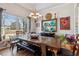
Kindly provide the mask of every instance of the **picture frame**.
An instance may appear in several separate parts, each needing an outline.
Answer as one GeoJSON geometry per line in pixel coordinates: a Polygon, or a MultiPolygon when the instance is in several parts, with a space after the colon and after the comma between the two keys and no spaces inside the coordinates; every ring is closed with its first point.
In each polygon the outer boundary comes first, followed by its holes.
{"type": "Polygon", "coordinates": [[[47,32],[51,32],[49,33],[56,32],[57,32],[57,20],[56,19],[52,19],[50,20],[43,20],[42,23],[42,31],[47,32]],[[45,25],[46,24],[48,25],[45,25]]]}
{"type": "Polygon", "coordinates": [[[70,30],[70,16],[66,16],[68,17],[61,17],[60,20],[60,30],[70,30]]]}

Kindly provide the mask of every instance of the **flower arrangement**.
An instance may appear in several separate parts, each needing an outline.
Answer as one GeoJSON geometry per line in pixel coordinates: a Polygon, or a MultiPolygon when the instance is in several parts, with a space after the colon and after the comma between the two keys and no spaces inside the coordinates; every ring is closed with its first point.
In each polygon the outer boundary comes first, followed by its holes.
{"type": "Polygon", "coordinates": [[[70,34],[66,34],[65,37],[68,42],[75,42],[76,40],[75,35],[70,34]]]}

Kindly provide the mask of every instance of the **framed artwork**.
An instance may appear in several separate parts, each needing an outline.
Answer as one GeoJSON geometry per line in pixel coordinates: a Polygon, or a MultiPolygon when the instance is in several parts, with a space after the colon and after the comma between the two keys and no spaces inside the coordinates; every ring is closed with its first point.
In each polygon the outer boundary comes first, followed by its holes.
{"type": "Polygon", "coordinates": [[[43,20],[42,23],[42,31],[47,32],[56,32],[57,30],[57,20],[53,19],[51,20],[43,20]]]}
{"type": "Polygon", "coordinates": [[[64,17],[60,18],[60,30],[70,30],[70,16],[68,17],[64,17]]]}

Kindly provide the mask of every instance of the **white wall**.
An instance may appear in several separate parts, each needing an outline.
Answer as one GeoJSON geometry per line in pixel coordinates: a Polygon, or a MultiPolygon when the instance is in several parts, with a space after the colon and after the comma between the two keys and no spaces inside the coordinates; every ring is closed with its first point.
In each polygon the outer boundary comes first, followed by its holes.
{"type": "Polygon", "coordinates": [[[42,32],[42,27],[41,29],[42,25],[41,23],[42,21],[42,17],[38,19],[36,23],[38,23],[38,25],[40,26],[36,27],[36,32],[38,33],[42,32]]]}
{"type": "Polygon", "coordinates": [[[78,8],[78,35],[79,33],[79,6],[78,8]]]}
{"type": "MultiPolygon", "coordinates": [[[[44,16],[47,14],[45,13],[51,12],[52,14],[56,13],[57,15],[57,19],[58,17],[57,22],[58,22],[57,25],[57,32],[55,33],[60,34],[74,34],[75,32],[75,18],[74,13],[75,13],[74,9],[75,11],[74,7],[75,9],[74,4],[63,4],[65,5],[61,5],[54,7],[50,7],[52,8],[44,9],[42,12],[41,10],[41,14],[44,16]],[[70,16],[70,30],[60,30],[60,17],[67,17],[65,16],[70,16]]],[[[40,29],[39,30],[37,29],[38,32],[41,32],[41,26],[39,27],[40,29]]],[[[40,21],[37,22],[40,23],[40,21]]],[[[45,16],[44,19],[45,21],[45,16]]],[[[53,16],[54,16],[54,15],[53,14],[53,16]]],[[[52,18],[53,18],[53,17],[52,16],[52,18]]]]}
{"type": "Polygon", "coordinates": [[[30,31],[32,32],[36,32],[36,24],[35,26],[36,22],[35,24],[35,19],[31,19],[31,27],[30,31]]]}

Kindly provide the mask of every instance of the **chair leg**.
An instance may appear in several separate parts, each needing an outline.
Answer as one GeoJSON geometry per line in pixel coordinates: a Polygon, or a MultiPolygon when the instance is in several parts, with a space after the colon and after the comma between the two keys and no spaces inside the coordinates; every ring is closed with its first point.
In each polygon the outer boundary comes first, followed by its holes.
{"type": "Polygon", "coordinates": [[[78,48],[76,55],[77,57],[79,54],[79,50],[78,48]]]}
{"type": "Polygon", "coordinates": [[[57,50],[53,50],[55,55],[56,57],[57,55],[57,50]]]}

